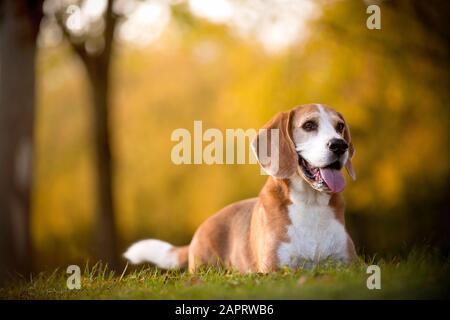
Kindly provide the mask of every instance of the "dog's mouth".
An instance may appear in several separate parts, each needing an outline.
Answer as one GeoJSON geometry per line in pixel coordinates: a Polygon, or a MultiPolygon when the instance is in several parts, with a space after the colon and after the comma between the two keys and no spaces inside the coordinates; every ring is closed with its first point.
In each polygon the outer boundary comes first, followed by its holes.
{"type": "Polygon", "coordinates": [[[321,168],[312,166],[309,162],[299,155],[299,167],[301,168],[300,172],[301,172],[304,179],[315,189],[322,192],[328,192],[337,193],[343,191],[345,187],[346,182],[344,177],[341,171],[342,166],[340,162],[336,161],[326,166],[321,168]]]}

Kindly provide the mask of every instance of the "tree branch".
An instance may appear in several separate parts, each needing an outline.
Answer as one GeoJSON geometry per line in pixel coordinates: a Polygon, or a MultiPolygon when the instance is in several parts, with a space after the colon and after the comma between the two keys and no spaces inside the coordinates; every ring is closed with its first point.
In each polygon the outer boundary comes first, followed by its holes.
{"type": "Polygon", "coordinates": [[[70,32],[65,23],[64,17],[64,13],[62,11],[58,11],[55,15],[56,21],[59,26],[61,29],[65,37],[75,52],[86,65],[90,63],[90,57],[88,53],[86,51],[84,47],[84,41],[79,41],[81,42],[74,41],[73,37],[70,32]]]}
{"type": "Polygon", "coordinates": [[[105,13],[105,28],[104,35],[105,47],[102,53],[104,55],[106,64],[109,64],[110,58],[112,52],[112,48],[114,40],[114,35],[118,17],[114,14],[113,9],[114,0],[108,0],[107,7],[105,13]]]}

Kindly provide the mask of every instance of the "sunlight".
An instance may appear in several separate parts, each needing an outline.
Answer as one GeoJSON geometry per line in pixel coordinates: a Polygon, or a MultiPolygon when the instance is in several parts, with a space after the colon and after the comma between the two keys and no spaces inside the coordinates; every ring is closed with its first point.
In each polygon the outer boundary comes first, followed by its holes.
{"type": "Polygon", "coordinates": [[[311,20],[318,17],[319,13],[317,5],[312,0],[285,0],[279,1],[271,0],[267,1],[257,0],[240,1],[226,0],[213,1],[203,0],[189,0],[189,7],[193,14],[206,19],[214,23],[224,23],[230,26],[234,33],[247,39],[253,37],[262,44],[265,50],[270,53],[276,53],[281,51],[298,42],[306,40],[308,34],[307,23],[311,20]]]}
{"type": "Polygon", "coordinates": [[[82,5],[81,8],[83,13],[88,17],[92,19],[96,19],[100,17],[104,12],[106,8],[107,2],[106,0],[85,0],[82,5]]]}
{"type": "MultiPolygon", "coordinates": [[[[319,6],[312,0],[212,0],[116,0],[114,4],[114,12],[120,17],[116,35],[118,40],[143,48],[157,40],[168,26],[171,20],[171,6],[186,4],[193,15],[207,20],[215,24],[222,24],[228,26],[231,33],[248,41],[255,41],[261,45],[267,53],[273,54],[280,53],[295,44],[306,41],[309,33],[308,23],[312,20],[318,18],[320,14],[319,6]]],[[[105,12],[107,0],[88,0],[77,2],[67,0],[66,19],[65,23],[69,31],[75,36],[82,37],[87,35],[96,36],[103,31],[104,24],[102,16],[105,12]]],[[[65,1],[46,0],[44,8],[47,18],[52,18],[65,1]]],[[[51,32],[51,20],[46,19],[50,22],[42,25],[50,30],[43,30],[42,43],[52,43],[60,41],[62,37],[51,32]]]]}
{"type": "Polygon", "coordinates": [[[135,4],[134,8],[124,15],[127,17],[119,27],[118,34],[119,39],[133,44],[139,46],[144,46],[148,45],[157,39],[158,39],[170,21],[171,13],[168,2],[158,1],[145,1],[135,4]]]}
{"type": "Polygon", "coordinates": [[[211,21],[217,23],[224,23],[228,21],[232,17],[233,13],[233,7],[232,3],[228,0],[213,0],[215,1],[207,0],[189,0],[189,8],[195,15],[206,18],[211,21]]]}

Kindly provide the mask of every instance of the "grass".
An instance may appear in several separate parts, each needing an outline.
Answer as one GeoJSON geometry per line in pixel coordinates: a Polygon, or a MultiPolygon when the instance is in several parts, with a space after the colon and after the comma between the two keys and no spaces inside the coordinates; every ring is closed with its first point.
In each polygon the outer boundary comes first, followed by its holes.
{"type": "MultiPolygon", "coordinates": [[[[171,271],[165,272],[152,267],[145,267],[117,275],[98,263],[92,267],[86,266],[82,272],[81,289],[69,290],[66,286],[67,275],[64,270],[56,270],[51,273],[42,273],[28,280],[22,279],[0,289],[0,298],[5,299],[420,299],[449,298],[450,260],[441,258],[431,253],[414,251],[405,259],[380,260],[375,263],[381,268],[381,290],[368,290],[366,286],[367,276],[366,265],[360,262],[347,267],[337,267],[326,263],[311,270],[291,270],[285,269],[269,274],[240,274],[231,271],[208,269],[194,275],[180,271],[171,271]]],[[[373,259],[366,264],[374,263],[373,259]]]]}

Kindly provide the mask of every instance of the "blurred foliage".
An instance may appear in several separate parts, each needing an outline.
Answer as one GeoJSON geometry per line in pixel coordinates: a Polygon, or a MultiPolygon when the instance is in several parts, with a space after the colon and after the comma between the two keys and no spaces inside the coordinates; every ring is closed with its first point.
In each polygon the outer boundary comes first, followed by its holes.
{"type": "MultiPolygon", "coordinates": [[[[116,161],[115,176],[115,192],[122,249],[139,238],[160,238],[178,244],[188,243],[198,225],[221,207],[238,200],[257,195],[267,177],[260,175],[257,165],[175,165],[170,161],[171,148],[176,144],[170,141],[171,132],[178,127],[192,129],[194,120],[203,120],[203,128],[259,128],[277,112],[303,103],[318,102],[332,106],[343,113],[350,125],[356,149],[354,164],[359,180],[349,183],[345,192],[349,228],[358,248],[364,252],[397,253],[423,241],[438,245],[448,253],[449,243],[448,190],[449,184],[448,120],[449,82],[447,41],[418,20],[407,1],[394,5],[388,2],[382,5],[382,30],[366,29],[366,7],[362,1],[337,1],[323,3],[321,17],[310,25],[310,35],[307,41],[276,55],[266,54],[258,44],[234,36],[227,28],[192,16],[181,4],[173,10],[171,23],[158,41],[150,46],[138,49],[124,44],[119,44],[113,61],[112,102],[113,149],[116,161]]],[[[79,62],[65,43],[55,47],[40,49],[38,60],[39,101],[33,208],[33,234],[38,265],[51,265],[84,259],[90,256],[95,199],[91,114],[86,77],[79,62]]]]}

